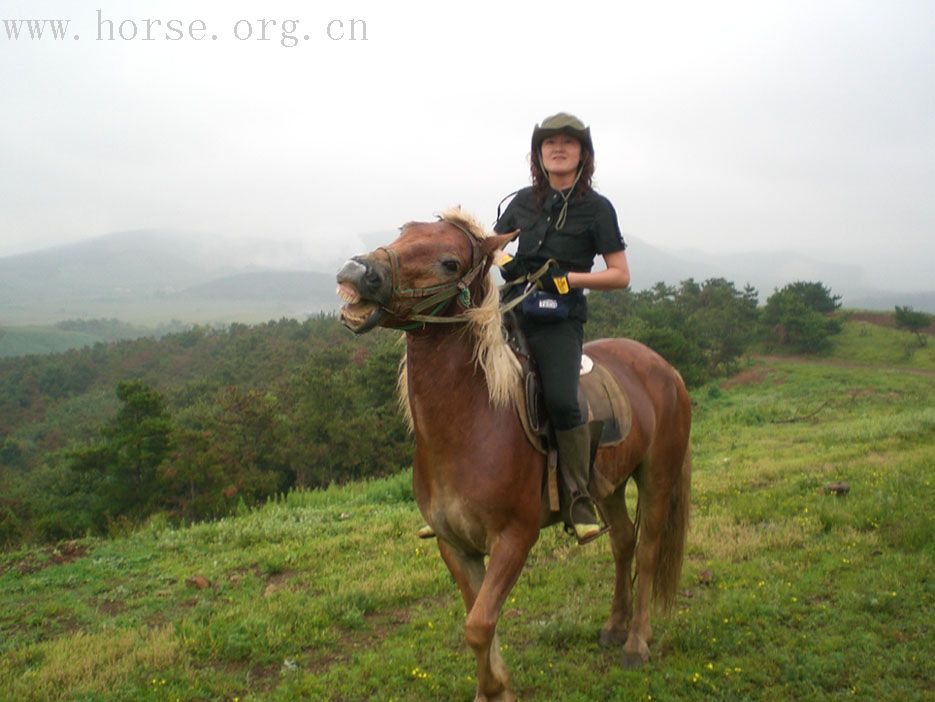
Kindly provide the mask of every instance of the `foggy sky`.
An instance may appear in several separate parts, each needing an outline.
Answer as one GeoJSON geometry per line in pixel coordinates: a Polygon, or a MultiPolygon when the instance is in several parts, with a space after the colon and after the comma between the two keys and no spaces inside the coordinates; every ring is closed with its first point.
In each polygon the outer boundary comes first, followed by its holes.
{"type": "Polygon", "coordinates": [[[391,229],[457,203],[491,224],[501,197],[528,183],[528,142],[534,123],[559,110],[575,113],[591,126],[597,156],[596,186],[615,203],[624,232],[662,247],[712,252],[794,250],[866,267],[871,282],[889,289],[931,289],[935,247],[935,3],[902,1],[529,3],[352,2],[92,3],[80,2],[3,2],[0,19],[65,18],[72,20],[65,41],[9,41],[0,21],[0,256],[121,230],[167,229],[297,241],[328,256],[360,249],[356,233],[391,229]],[[203,20],[217,40],[167,40],[97,41],[97,9],[116,25],[125,20],[203,20]],[[367,39],[332,41],[324,31],[332,19],[366,21],[367,39]],[[256,33],[260,17],[278,20],[268,42],[235,39],[232,26],[248,18],[256,33]],[[281,46],[281,20],[299,19],[297,47],[281,46]]]}

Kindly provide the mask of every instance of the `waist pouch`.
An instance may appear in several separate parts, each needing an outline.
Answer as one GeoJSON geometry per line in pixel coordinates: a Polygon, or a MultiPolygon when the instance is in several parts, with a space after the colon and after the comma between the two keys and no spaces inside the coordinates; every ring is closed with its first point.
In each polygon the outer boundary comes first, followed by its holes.
{"type": "Polygon", "coordinates": [[[536,290],[522,301],[521,306],[523,314],[528,318],[539,321],[559,321],[568,318],[572,310],[574,302],[574,296],[569,294],[561,295],[541,290],[536,290]]]}

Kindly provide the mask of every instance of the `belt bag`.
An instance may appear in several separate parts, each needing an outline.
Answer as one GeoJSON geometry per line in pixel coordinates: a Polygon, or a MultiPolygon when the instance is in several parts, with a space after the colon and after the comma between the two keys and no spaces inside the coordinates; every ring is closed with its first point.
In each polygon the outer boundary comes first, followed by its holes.
{"type": "Polygon", "coordinates": [[[561,295],[541,290],[536,290],[522,301],[522,312],[527,318],[539,321],[558,321],[568,318],[573,306],[573,296],[569,294],[561,295]]]}

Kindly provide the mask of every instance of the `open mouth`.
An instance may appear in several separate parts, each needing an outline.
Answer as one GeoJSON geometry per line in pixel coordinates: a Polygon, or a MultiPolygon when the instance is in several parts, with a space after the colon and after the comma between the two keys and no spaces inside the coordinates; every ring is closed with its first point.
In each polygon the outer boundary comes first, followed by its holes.
{"type": "Polygon", "coordinates": [[[384,310],[377,304],[371,301],[363,300],[357,290],[345,283],[340,283],[337,288],[336,293],[346,304],[341,307],[340,314],[341,321],[347,328],[356,333],[362,333],[370,330],[383,318],[384,310]]]}

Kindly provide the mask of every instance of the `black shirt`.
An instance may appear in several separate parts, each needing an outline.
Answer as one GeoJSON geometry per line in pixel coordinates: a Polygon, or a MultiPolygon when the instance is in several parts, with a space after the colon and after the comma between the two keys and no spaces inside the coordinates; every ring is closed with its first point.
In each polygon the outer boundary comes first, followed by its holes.
{"type": "MultiPolygon", "coordinates": [[[[625,250],[626,246],[620,231],[615,210],[607,198],[589,189],[580,201],[576,195],[569,199],[564,229],[558,230],[553,226],[562,208],[562,196],[552,189],[541,210],[537,205],[531,185],[519,191],[493,227],[500,234],[520,229],[519,242],[511,277],[534,271],[552,257],[565,271],[590,272],[596,256],[625,250]]],[[[580,288],[572,291],[580,301],[577,317],[583,322],[586,318],[586,307],[584,297],[580,288]]]]}
{"type": "Polygon", "coordinates": [[[569,200],[565,224],[562,230],[555,229],[554,225],[562,206],[562,196],[554,190],[548,195],[542,209],[538,209],[532,186],[519,191],[495,225],[494,230],[499,234],[521,229],[516,258],[522,262],[527,272],[534,270],[553,257],[561,267],[571,271],[586,272],[591,270],[595,256],[625,250],[615,211],[609,199],[589,189],[581,201],[575,195],[569,200]]]}

